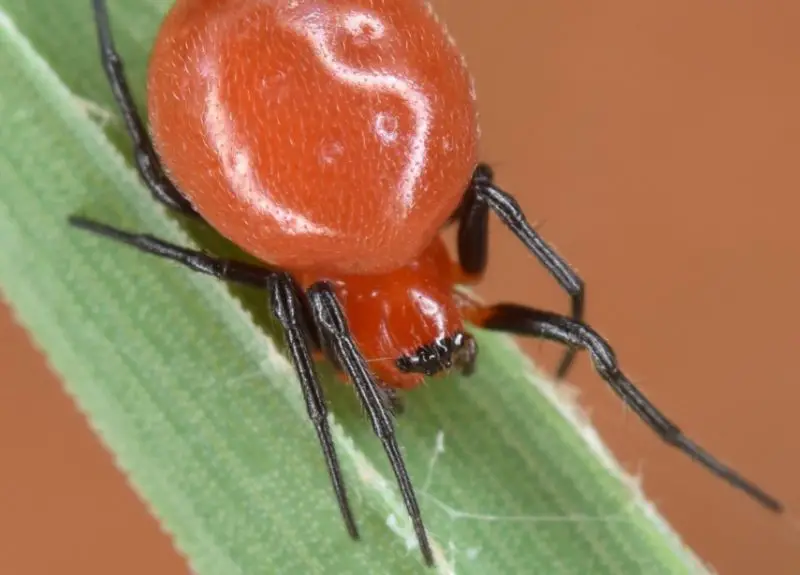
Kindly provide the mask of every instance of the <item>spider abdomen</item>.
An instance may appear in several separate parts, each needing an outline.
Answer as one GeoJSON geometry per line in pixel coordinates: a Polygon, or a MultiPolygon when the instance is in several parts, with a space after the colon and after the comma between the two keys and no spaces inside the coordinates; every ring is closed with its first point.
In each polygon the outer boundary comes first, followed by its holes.
{"type": "Polygon", "coordinates": [[[356,0],[345,3],[318,0],[257,2],[230,0],[178,0],[164,21],[154,47],[149,70],[149,118],[159,156],[183,194],[218,231],[265,262],[286,269],[327,271],[333,273],[384,273],[404,265],[423,250],[459,203],[476,162],[477,123],[470,77],[449,37],[421,0],[356,0]]]}

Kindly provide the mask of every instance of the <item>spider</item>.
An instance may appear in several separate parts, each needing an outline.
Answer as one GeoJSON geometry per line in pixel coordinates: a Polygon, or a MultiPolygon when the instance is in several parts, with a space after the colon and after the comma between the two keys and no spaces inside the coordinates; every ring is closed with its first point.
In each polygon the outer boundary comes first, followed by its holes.
{"type": "Polygon", "coordinates": [[[223,259],[79,216],[69,218],[72,225],[217,278],[265,289],[280,325],[320,443],[338,505],[350,537],[359,537],[328,423],[326,403],[315,369],[316,358],[327,357],[352,384],[389,459],[426,563],[432,566],[433,557],[414,490],[396,439],[394,425],[395,390],[410,390],[429,377],[457,368],[468,376],[474,369],[479,350],[466,325],[559,342],[568,347],[556,375],[566,375],[579,348],[587,350],[600,377],[663,439],[772,510],[781,511],[780,503],[692,442],[643,395],[621,371],[610,345],[583,321],[584,283],[570,266],[530,225],[515,198],[497,185],[491,168],[477,159],[478,124],[473,84],[463,59],[447,32],[422,0],[351,0],[345,3],[320,0],[177,0],[164,20],[154,46],[148,72],[149,133],[136,108],[112,36],[105,0],[92,0],[102,64],[133,145],[135,167],[155,199],[173,211],[209,225],[264,263],[259,265],[223,259]],[[479,282],[487,265],[489,213],[494,213],[556,279],[571,298],[571,316],[510,303],[485,306],[454,287],[479,282]],[[458,224],[458,259],[454,263],[439,234],[450,224],[458,224]]]}

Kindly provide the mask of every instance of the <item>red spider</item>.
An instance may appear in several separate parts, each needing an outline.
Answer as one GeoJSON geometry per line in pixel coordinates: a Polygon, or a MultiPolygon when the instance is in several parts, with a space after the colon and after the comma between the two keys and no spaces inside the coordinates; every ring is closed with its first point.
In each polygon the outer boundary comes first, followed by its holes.
{"type": "Polygon", "coordinates": [[[346,526],[353,539],[359,537],[327,422],[326,403],[314,369],[313,354],[325,355],[350,379],[390,460],[427,564],[434,562],[417,501],[395,438],[392,410],[395,390],[414,388],[425,378],[456,367],[469,374],[479,351],[465,324],[560,342],[569,346],[557,374],[565,375],[578,348],[587,349],[596,368],[613,390],[663,439],[772,510],[781,511],[781,504],[693,443],[643,396],[620,370],[610,346],[583,321],[584,285],[573,269],[532,229],[514,198],[495,185],[490,167],[477,161],[478,129],[472,81],[460,54],[427,5],[420,0],[178,0],[164,20],[151,55],[148,83],[150,138],[133,102],[113,41],[104,0],[93,0],[102,61],[133,144],[135,165],[154,198],[173,210],[207,223],[266,265],[260,266],[225,260],[73,215],[71,224],[222,279],[268,289],[273,311],[282,326],[346,526]],[[572,317],[513,304],[483,306],[454,290],[455,285],[480,281],[487,263],[488,219],[491,210],[537,258],[571,297],[572,317]],[[441,228],[458,221],[458,263],[452,261],[439,235],[441,228]],[[364,357],[385,358],[367,365],[364,357]]]}

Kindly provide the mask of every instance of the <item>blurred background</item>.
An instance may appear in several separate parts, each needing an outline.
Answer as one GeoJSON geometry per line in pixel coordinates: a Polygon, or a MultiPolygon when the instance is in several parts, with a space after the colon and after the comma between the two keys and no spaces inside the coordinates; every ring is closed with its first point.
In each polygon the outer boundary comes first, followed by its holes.
{"type": "MultiPolygon", "coordinates": [[[[657,440],[605,387],[584,355],[570,378],[600,431],[627,469],[643,478],[645,492],[697,553],[724,575],[800,573],[800,387],[794,363],[800,342],[800,231],[797,226],[800,182],[800,4],[793,2],[704,2],[571,4],[440,0],[433,2],[468,59],[477,82],[483,132],[482,157],[496,166],[499,183],[517,195],[530,218],[582,275],[588,286],[588,320],[613,343],[623,367],[647,394],[693,438],[785,502],[789,511],[782,517],[767,512],[657,440]]],[[[0,450],[3,456],[0,491],[0,572],[21,575],[52,573],[183,574],[188,569],[113,464],[27,338],[4,308],[0,315],[0,450]]],[[[479,292],[489,300],[510,300],[566,311],[568,298],[509,235],[493,222],[490,270],[479,292]]],[[[545,368],[554,369],[560,349],[528,342],[524,347],[545,368]]]]}

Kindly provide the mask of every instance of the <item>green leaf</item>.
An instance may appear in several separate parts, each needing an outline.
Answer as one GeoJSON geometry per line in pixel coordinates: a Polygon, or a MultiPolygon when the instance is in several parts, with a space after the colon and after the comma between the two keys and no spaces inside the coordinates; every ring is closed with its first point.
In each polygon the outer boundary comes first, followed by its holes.
{"type": "MultiPolygon", "coordinates": [[[[133,484],[199,574],[278,573],[423,573],[411,530],[382,451],[348,388],[325,375],[334,414],[334,432],[354,499],[363,541],[353,544],[346,535],[333,498],[315,436],[290,365],[265,330],[270,322],[263,293],[236,290],[156,259],[70,229],[64,222],[69,213],[79,212],[188,245],[223,246],[219,239],[183,229],[149,198],[128,163],[128,148],[98,61],[88,0],[56,4],[23,0],[0,0],[0,284],[6,297],[133,484]]],[[[440,573],[682,573],[703,571],[699,563],[621,473],[595,433],[570,402],[538,374],[508,338],[479,332],[480,366],[474,378],[438,380],[410,394],[407,413],[399,419],[399,435],[435,547],[440,573]]],[[[147,52],[167,2],[110,1],[111,14],[137,97],[142,101],[147,52]]]]}

